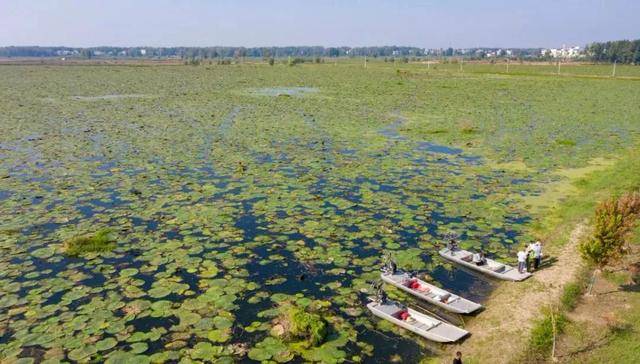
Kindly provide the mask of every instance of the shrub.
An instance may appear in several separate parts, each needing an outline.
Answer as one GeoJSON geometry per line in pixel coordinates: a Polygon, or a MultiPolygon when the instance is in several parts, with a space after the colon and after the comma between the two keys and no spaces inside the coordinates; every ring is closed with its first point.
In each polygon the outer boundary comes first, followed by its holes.
{"type": "Polygon", "coordinates": [[[290,66],[294,66],[298,64],[305,63],[305,59],[303,58],[298,57],[294,58],[289,57],[288,61],[288,65],[290,66]]]}
{"type": "Polygon", "coordinates": [[[600,203],[596,209],[594,221],[594,233],[592,237],[579,245],[579,250],[583,259],[602,268],[621,257],[625,252],[626,239],[634,227],[637,219],[640,214],[640,193],[634,192],[625,194],[619,198],[610,198],[600,203]]]}
{"type": "Polygon", "coordinates": [[[65,253],[70,256],[77,256],[91,252],[103,252],[112,250],[115,246],[114,238],[110,229],[102,229],[93,234],[78,236],[68,239],[64,243],[65,253]]]}
{"type": "Polygon", "coordinates": [[[582,285],[578,283],[573,282],[568,284],[564,287],[563,292],[561,298],[561,304],[565,310],[571,310],[575,307],[582,292],[582,285]]]}
{"type": "Polygon", "coordinates": [[[625,218],[625,222],[626,228],[630,231],[634,226],[636,220],[640,214],[640,192],[636,191],[636,192],[627,193],[622,196],[618,199],[618,203],[620,211],[625,218]]]}
{"type": "Polygon", "coordinates": [[[529,348],[530,348],[529,359],[542,359],[546,358],[553,344],[554,338],[554,320],[555,322],[555,336],[562,332],[562,330],[567,322],[567,319],[563,312],[558,312],[557,310],[547,309],[543,317],[534,324],[531,333],[529,348]]]}

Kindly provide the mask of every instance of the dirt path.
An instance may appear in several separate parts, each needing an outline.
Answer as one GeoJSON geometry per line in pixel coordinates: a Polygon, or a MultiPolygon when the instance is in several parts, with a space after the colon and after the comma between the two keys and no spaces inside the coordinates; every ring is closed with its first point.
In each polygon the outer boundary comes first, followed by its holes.
{"type": "Polygon", "coordinates": [[[517,283],[505,282],[499,285],[485,304],[486,309],[475,317],[468,320],[466,327],[472,334],[469,338],[459,345],[451,346],[441,362],[450,363],[454,353],[458,350],[462,352],[465,363],[512,363],[517,362],[521,350],[525,350],[529,336],[529,332],[539,315],[540,309],[544,306],[558,301],[564,285],[572,280],[581,265],[576,248],[580,239],[585,233],[586,225],[582,223],[576,226],[571,233],[566,243],[552,244],[559,248],[551,249],[545,255],[556,260],[549,266],[544,267],[531,278],[524,282],[517,283]]]}

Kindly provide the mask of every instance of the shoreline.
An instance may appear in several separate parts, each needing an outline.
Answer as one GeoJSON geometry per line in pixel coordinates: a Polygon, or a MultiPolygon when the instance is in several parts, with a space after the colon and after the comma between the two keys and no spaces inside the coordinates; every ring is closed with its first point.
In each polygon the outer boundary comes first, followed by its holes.
{"type": "Polygon", "coordinates": [[[582,222],[575,225],[569,236],[563,236],[549,246],[541,268],[530,278],[523,282],[504,282],[498,285],[484,304],[485,310],[467,321],[465,329],[472,333],[470,337],[461,343],[447,348],[436,362],[449,363],[457,350],[462,352],[465,363],[507,363],[518,362],[527,346],[531,330],[537,318],[542,316],[541,309],[559,301],[563,288],[572,281],[582,266],[581,261],[574,259],[577,253],[576,248],[579,241],[586,232],[586,224],[582,222]]]}
{"type": "Polygon", "coordinates": [[[591,217],[597,203],[610,196],[637,189],[640,185],[640,179],[629,171],[637,170],[640,161],[637,149],[631,149],[625,157],[616,159],[614,163],[599,163],[591,169],[577,169],[577,173],[568,173],[566,181],[547,190],[550,194],[541,196],[546,206],[535,213],[541,220],[532,228],[545,244],[543,250],[545,260],[540,270],[525,282],[501,282],[489,296],[484,305],[486,309],[478,315],[469,319],[464,328],[472,333],[465,342],[447,347],[434,358],[424,361],[428,363],[450,363],[456,351],[462,351],[464,363],[527,363],[533,328],[545,315],[545,309],[560,307],[564,287],[580,280],[586,266],[577,250],[579,240],[589,234],[591,217]]]}

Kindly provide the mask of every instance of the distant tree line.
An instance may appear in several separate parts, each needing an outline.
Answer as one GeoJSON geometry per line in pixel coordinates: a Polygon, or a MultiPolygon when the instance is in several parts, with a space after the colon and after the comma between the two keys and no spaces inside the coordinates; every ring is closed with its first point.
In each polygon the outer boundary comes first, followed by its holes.
{"type": "Polygon", "coordinates": [[[332,47],[310,46],[272,47],[255,47],[251,48],[239,47],[98,47],[84,48],[62,47],[18,46],[10,46],[8,47],[0,47],[0,57],[80,57],[84,58],[99,57],[137,57],[199,59],[234,58],[248,57],[265,59],[287,57],[311,58],[322,57],[358,57],[362,56],[377,57],[404,56],[424,56],[424,49],[414,47],[392,46],[368,47],[332,47]]]}
{"type": "MultiPolygon", "coordinates": [[[[319,57],[361,57],[365,56],[373,58],[401,59],[419,57],[461,57],[469,59],[483,59],[488,54],[500,52],[500,48],[476,48],[458,49],[450,48],[424,49],[415,47],[393,46],[358,47],[331,47],[309,46],[273,47],[255,47],[251,48],[239,47],[99,47],[83,48],[61,47],[19,46],[0,47],[0,57],[66,57],[89,58],[134,58],[138,57],[155,58],[177,58],[191,61],[195,59],[204,60],[210,59],[241,58],[261,58],[267,61],[274,58],[285,58],[289,57],[314,60],[319,57]]],[[[536,58],[540,53],[540,48],[509,49],[509,54],[501,54],[512,58],[536,58]]]]}
{"type": "MultiPolygon", "coordinates": [[[[181,47],[95,47],[87,48],[24,46],[0,47],[0,57],[64,57],[87,58],[177,58],[190,61],[197,60],[218,59],[261,58],[267,61],[276,58],[313,59],[327,57],[366,57],[404,60],[408,58],[413,59],[419,57],[480,59],[491,58],[502,58],[538,60],[546,59],[541,53],[542,48],[512,48],[508,49],[480,47],[459,49],[449,48],[425,49],[415,47],[395,46],[353,47],[292,46],[288,47],[181,47]]],[[[623,40],[617,41],[591,43],[585,47],[587,57],[596,62],[640,63],[640,40],[623,40]]]]}
{"type": "Polygon", "coordinates": [[[604,42],[595,42],[587,45],[586,49],[587,53],[592,60],[598,62],[613,62],[631,64],[629,63],[640,64],[640,39],[636,40],[624,40],[604,42]]]}

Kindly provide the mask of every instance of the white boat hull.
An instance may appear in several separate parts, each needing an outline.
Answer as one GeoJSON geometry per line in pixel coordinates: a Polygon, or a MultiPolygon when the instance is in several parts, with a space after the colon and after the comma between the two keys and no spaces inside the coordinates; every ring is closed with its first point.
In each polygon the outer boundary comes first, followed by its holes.
{"type": "Polygon", "coordinates": [[[381,273],[381,279],[385,282],[432,304],[454,313],[469,314],[483,307],[481,305],[454,294],[443,289],[416,278],[421,287],[426,287],[427,289],[418,290],[407,287],[403,282],[410,278],[408,274],[403,272],[397,272],[394,274],[381,273]],[[449,296],[447,302],[443,302],[437,297],[442,297],[448,294],[449,296]]]}
{"type": "Polygon", "coordinates": [[[479,266],[471,261],[472,253],[467,251],[458,249],[453,252],[449,248],[445,248],[439,251],[440,256],[446,259],[468,268],[491,276],[502,280],[521,281],[528,278],[533,274],[526,272],[521,273],[515,268],[490,259],[486,259],[486,264],[481,265],[479,266]]]}
{"type": "Polygon", "coordinates": [[[469,332],[450,324],[408,308],[409,320],[404,320],[393,316],[403,309],[403,306],[393,301],[389,300],[384,303],[372,302],[367,305],[368,309],[376,316],[417,334],[425,338],[436,342],[449,343],[457,341],[468,335],[469,332]]]}

